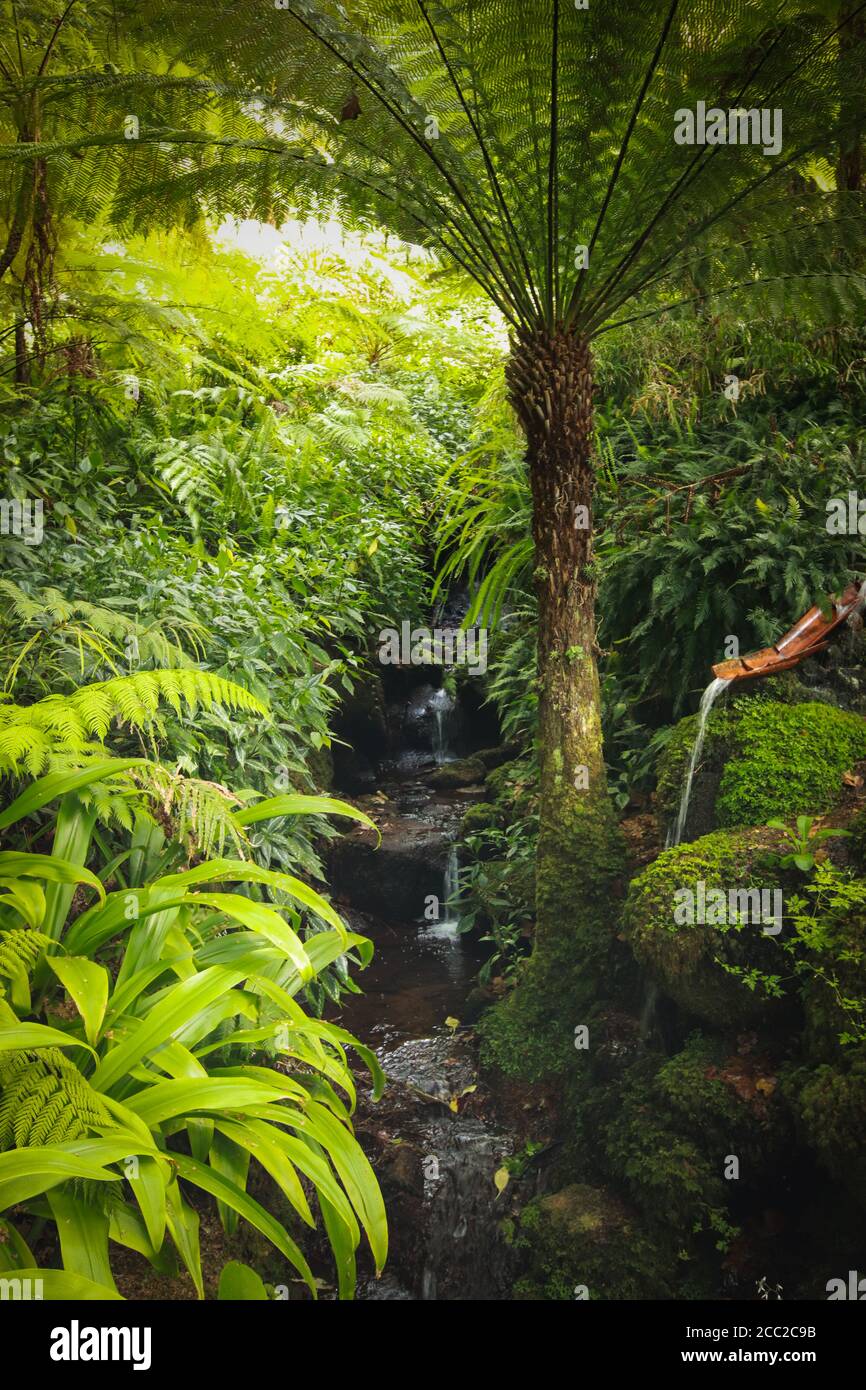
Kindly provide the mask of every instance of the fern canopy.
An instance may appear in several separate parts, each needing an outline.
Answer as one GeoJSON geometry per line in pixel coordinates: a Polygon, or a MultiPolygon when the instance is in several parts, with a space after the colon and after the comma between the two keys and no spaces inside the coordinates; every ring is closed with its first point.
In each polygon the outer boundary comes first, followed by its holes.
{"type": "MultiPolygon", "coordinates": [[[[804,293],[826,311],[863,300],[863,280],[855,262],[839,253],[860,238],[862,197],[833,188],[835,153],[864,125],[863,36],[836,13],[794,0],[676,0],[657,8],[616,0],[583,8],[558,0],[289,0],[269,6],[251,0],[178,6],[154,1],[135,10],[141,40],[155,29],[194,75],[150,67],[146,41],[128,45],[126,71],[104,75],[72,70],[41,79],[46,110],[55,116],[54,139],[44,135],[40,153],[65,168],[71,150],[85,156],[72,181],[85,207],[97,188],[121,220],[170,221],[199,208],[272,218],[292,211],[387,227],[407,240],[435,249],[472,276],[515,328],[561,324],[592,335],[628,317],[626,305],[645,295],[653,312],[759,287],[776,308],[804,293]],[[780,146],[676,143],[677,113],[709,109],[781,112],[780,146]],[[87,110],[86,135],[71,137],[56,116],[87,110]],[[139,111],[136,138],[124,140],[122,111],[139,111]],[[126,145],[122,174],[107,152],[126,145]]],[[[3,157],[20,168],[37,152],[26,136],[3,157]]]]}

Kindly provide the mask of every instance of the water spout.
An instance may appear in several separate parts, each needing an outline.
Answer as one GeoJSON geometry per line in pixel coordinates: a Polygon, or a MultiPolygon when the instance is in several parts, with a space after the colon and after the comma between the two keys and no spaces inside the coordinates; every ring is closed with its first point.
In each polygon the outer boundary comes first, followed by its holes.
{"type": "Polygon", "coordinates": [[[665,848],[680,845],[685,831],[694,776],[704,744],[707,722],[712,707],[717,697],[731,684],[730,680],[716,677],[708,686],[702,697],[699,711],[697,732],[691,755],[676,822],[668,834],[665,848]]]}

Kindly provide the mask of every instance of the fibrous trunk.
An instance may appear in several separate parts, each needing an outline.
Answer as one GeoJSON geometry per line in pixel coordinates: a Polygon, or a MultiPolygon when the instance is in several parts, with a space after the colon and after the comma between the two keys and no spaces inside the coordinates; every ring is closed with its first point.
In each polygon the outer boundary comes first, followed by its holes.
{"type": "Polygon", "coordinates": [[[612,883],[620,869],[618,841],[606,787],[595,632],[595,583],[592,566],[592,378],[589,345],[576,334],[541,330],[515,343],[507,371],[509,395],[525,431],[532,493],[536,591],[538,602],[538,686],[540,782],[540,819],[536,890],[536,940],[532,962],[516,992],[515,1009],[524,1015],[537,1056],[528,1069],[537,1072],[556,1066],[597,991],[613,918],[612,883]],[[546,1040],[538,1043],[538,1029],[543,1020],[546,1040]]]}

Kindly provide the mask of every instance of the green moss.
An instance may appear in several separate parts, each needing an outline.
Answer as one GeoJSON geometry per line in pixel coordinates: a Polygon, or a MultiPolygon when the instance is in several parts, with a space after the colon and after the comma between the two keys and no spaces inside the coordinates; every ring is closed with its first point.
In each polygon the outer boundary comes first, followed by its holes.
{"type": "Polygon", "coordinates": [[[718,1162],[720,1156],[731,1152],[740,1158],[746,1183],[780,1160],[790,1141],[790,1125],[776,1095],[776,1080],[771,1066],[759,1057],[732,1055],[722,1040],[695,1032],[681,1051],[665,1062],[654,1079],[653,1088],[663,1111],[698,1145],[703,1153],[718,1162]]]}
{"type": "Polygon", "coordinates": [[[514,1298],[541,1301],[574,1301],[584,1287],[590,1300],[671,1298],[674,1269],[642,1227],[639,1219],[608,1191],[580,1184],[573,1184],[558,1192],[536,1199],[523,1210],[513,1245],[523,1259],[525,1272],[514,1288],[514,1298]]]}
{"type": "Polygon", "coordinates": [[[583,1145],[591,1151],[594,1171],[600,1170],[614,1181],[636,1209],[659,1249],[665,1249],[672,1259],[685,1258],[693,1269],[712,1252],[720,1232],[730,1232],[733,1226],[726,1206],[733,1188],[724,1178],[724,1161],[732,1150],[700,1131],[695,1138],[684,1131],[659,1079],[665,1066],[659,1056],[646,1053],[634,1061],[618,1084],[589,1089],[576,1116],[583,1145]],[[709,1230],[717,1233],[709,1242],[705,1236],[709,1230]]]}
{"type": "MultiPolygon", "coordinates": [[[[715,822],[721,827],[764,824],[771,817],[818,813],[829,810],[839,798],[842,772],[866,755],[866,719],[820,702],[787,703],[753,696],[733,698],[728,706],[715,709],[709,717],[701,764],[704,771],[696,776],[693,795],[701,796],[701,782],[710,780],[713,770],[722,772],[715,801],[715,822]]],[[[657,797],[660,809],[668,820],[676,813],[696,730],[695,715],[678,724],[660,760],[657,797]]]]}
{"type": "Polygon", "coordinates": [[[776,973],[782,968],[778,949],[755,922],[736,926],[678,925],[675,919],[678,889],[695,889],[701,881],[707,889],[779,888],[781,879],[773,857],[779,842],[778,833],[763,829],[717,832],[664,852],[631,883],[622,923],[638,961],[645,966],[684,1010],[721,1029],[732,1029],[756,1022],[779,1008],[779,1001],[768,999],[761,990],[750,991],[739,979],[725,972],[724,965],[776,973]]]}
{"type": "Polygon", "coordinates": [[[540,921],[555,925],[555,929],[537,934],[533,953],[511,994],[487,1012],[480,1024],[483,1059],[508,1074],[534,1080],[565,1070],[574,1059],[574,1026],[587,1022],[598,1005],[617,918],[614,890],[624,871],[625,851],[621,834],[607,802],[577,797],[540,838],[536,866],[536,902],[540,921]]]}
{"type": "Polygon", "coordinates": [[[491,802],[478,802],[467,809],[462,819],[461,832],[464,838],[480,834],[489,829],[500,828],[503,822],[503,817],[499,808],[491,802]]]}
{"type": "Polygon", "coordinates": [[[800,1134],[833,1179],[843,1185],[862,1208],[866,1209],[866,1155],[863,1136],[866,1131],[866,1049],[860,1048],[843,1064],[791,1069],[782,1078],[783,1093],[792,1108],[800,1134]]]}
{"type": "Polygon", "coordinates": [[[866,754],[866,721],[860,716],[822,704],[787,705],[770,702],[751,705],[737,722],[735,737],[738,753],[725,767],[716,808],[721,825],[756,824],[772,817],[828,811],[839,798],[842,773],[866,754]]]}

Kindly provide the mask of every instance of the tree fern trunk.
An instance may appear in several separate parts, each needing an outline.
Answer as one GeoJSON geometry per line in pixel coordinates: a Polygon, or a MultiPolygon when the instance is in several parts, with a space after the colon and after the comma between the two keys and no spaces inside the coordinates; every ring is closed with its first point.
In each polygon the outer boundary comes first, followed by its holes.
{"type": "Polygon", "coordinates": [[[558,1069],[573,1046],[574,1028],[587,1020],[607,953],[613,920],[612,883],[620,869],[619,842],[606,786],[601,727],[600,690],[596,660],[595,583],[592,571],[592,373],[589,345],[573,333],[539,331],[514,345],[507,373],[510,397],[526,433],[532,493],[538,623],[540,826],[536,883],[536,940],[533,958],[507,1009],[491,1031],[499,1033],[496,1060],[506,1067],[519,1051],[519,1069],[535,1074],[558,1069]]]}

